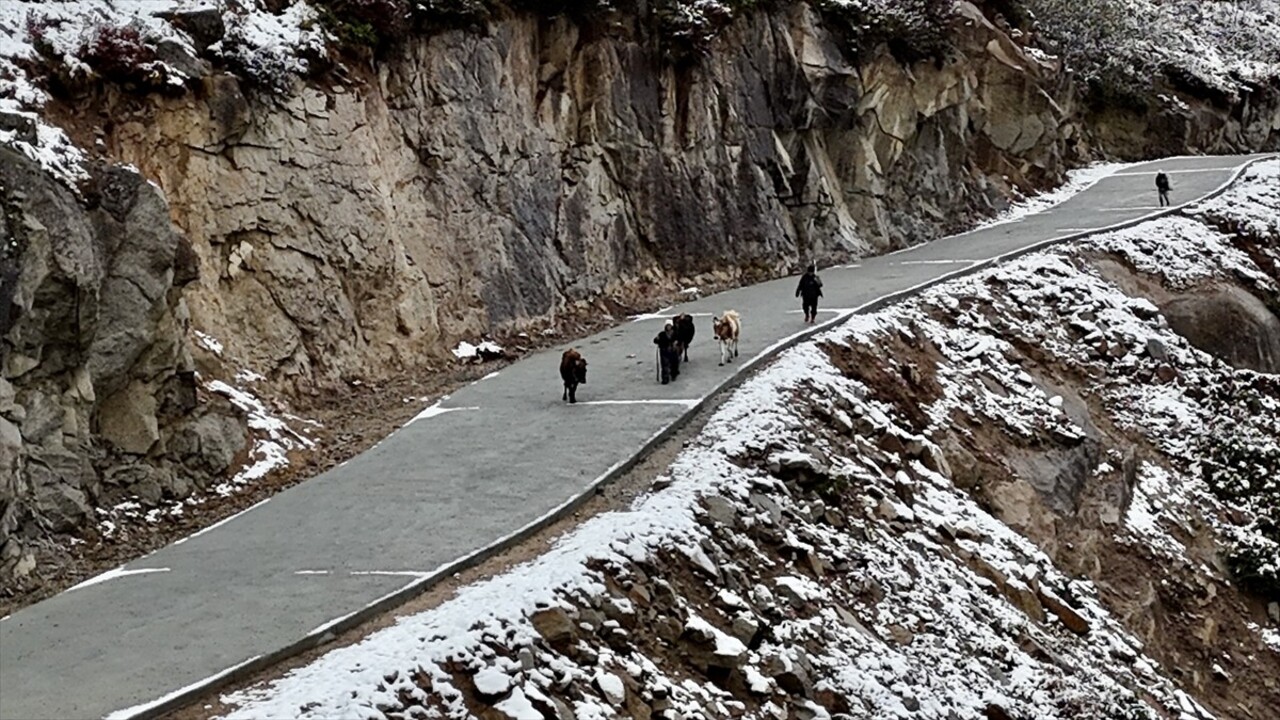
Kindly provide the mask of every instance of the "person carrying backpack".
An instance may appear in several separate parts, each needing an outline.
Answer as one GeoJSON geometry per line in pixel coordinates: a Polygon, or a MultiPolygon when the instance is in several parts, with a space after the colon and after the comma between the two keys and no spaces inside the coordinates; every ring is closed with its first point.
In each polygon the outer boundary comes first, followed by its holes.
{"type": "Polygon", "coordinates": [[[811,264],[800,279],[796,292],[796,296],[802,298],[802,306],[807,324],[813,324],[816,320],[818,298],[822,297],[822,282],[816,272],[816,264],[811,264]]]}

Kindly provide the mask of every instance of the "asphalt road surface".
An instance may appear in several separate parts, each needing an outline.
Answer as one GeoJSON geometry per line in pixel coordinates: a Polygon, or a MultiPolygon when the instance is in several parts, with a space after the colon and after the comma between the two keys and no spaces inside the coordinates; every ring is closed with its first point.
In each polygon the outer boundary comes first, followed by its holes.
{"type": "MultiPolygon", "coordinates": [[[[803,324],[793,277],[727,292],[673,308],[696,316],[697,336],[678,381],[666,386],[656,384],[652,338],[662,326],[662,316],[639,318],[574,344],[589,359],[588,383],[579,388],[577,406],[563,405],[557,369],[562,348],[539,353],[459,391],[367,452],[222,523],[108,574],[0,620],[0,719],[129,717],[156,710],[229,674],[241,674],[392,605],[503,542],[510,542],[571,506],[727,384],[754,359],[762,359],[812,329],[803,324]],[[711,316],[731,307],[742,315],[741,358],[721,368],[711,330],[711,316]]],[[[821,273],[825,285],[819,321],[830,326],[855,310],[1032,247],[1158,213],[1153,175],[1158,168],[1170,173],[1175,203],[1191,202],[1224,186],[1252,157],[1174,158],[1125,169],[1045,212],[821,273]]]]}

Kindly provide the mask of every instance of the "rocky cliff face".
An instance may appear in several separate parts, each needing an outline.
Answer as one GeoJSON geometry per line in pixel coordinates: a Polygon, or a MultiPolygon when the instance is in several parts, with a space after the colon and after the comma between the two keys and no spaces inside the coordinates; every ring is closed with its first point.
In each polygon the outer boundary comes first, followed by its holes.
{"type": "Polygon", "coordinates": [[[4,262],[0,285],[5,314],[0,317],[0,337],[4,337],[0,385],[0,577],[21,582],[35,566],[34,554],[46,535],[80,528],[93,519],[93,508],[134,495],[152,503],[164,496],[184,498],[201,484],[227,470],[246,438],[242,421],[225,406],[198,400],[194,368],[185,340],[189,320],[181,289],[198,276],[198,260],[170,220],[163,195],[134,171],[117,167],[96,172],[81,197],[51,178],[38,165],[15,152],[0,147],[0,203],[4,213],[0,236],[4,262]]]}
{"type": "Polygon", "coordinates": [[[265,376],[315,383],[400,374],[464,337],[557,315],[578,304],[648,286],[665,287],[712,273],[735,279],[785,274],[807,259],[831,260],[899,247],[954,229],[1003,202],[1013,184],[1026,189],[1055,179],[1083,152],[1071,121],[1071,96],[1057,70],[1039,64],[974,11],[960,24],[967,55],[942,65],[902,66],[887,54],[856,67],[807,5],[758,14],[736,24],[697,67],[677,68],[661,61],[640,28],[620,28],[602,36],[565,20],[505,19],[481,34],[455,32],[417,41],[359,81],[307,88],[289,100],[255,95],[230,76],[207,77],[199,93],[157,102],[133,114],[111,110],[110,152],[160,183],[207,271],[188,294],[194,322],[265,376]]]}
{"type": "Polygon", "coordinates": [[[231,353],[273,380],[297,379],[311,385],[358,377],[378,379],[403,373],[464,338],[495,330],[516,329],[595,300],[718,277],[721,281],[785,274],[809,259],[828,260],[882,251],[936,237],[1000,206],[1015,188],[1026,191],[1058,180],[1067,165],[1095,154],[1094,140],[1130,158],[1159,151],[1226,151],[1274,144],[1280,116],[1275,97],[1252,98],[1232,108],[1179,106],[1094,125],[1062,68],[1029,52],[965,3],[955,32],[962,53],[944,63],[901,64],[885,51],[856,65],[808,4],[744,17],[721,35],[704,62],[688,68],[663,62],[640,24],[607,30],[527,16],[498,21],[483,34],[458,31],[410,42],[403,52],[352,82],[321,83],[285,100],[248,91],[232,76],[207,77],[200,92],[128,112],[115,102],[106,139],[113,157],[136,165],[161,185],[207,271],[188,294],[196,326],[225,341],[231,353]],[[1154,121],[1167,129],[1157,134],[1132,132],[1154,121]]]}

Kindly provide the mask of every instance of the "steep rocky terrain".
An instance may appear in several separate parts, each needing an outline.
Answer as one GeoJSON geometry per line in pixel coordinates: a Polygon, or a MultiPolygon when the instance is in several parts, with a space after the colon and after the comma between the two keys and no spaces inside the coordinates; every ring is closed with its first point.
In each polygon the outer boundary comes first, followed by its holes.
{"type": "MultiPolygon", "coordinates": [[[[157,517],[213,518],[231,497],[313,442],[294,413],[320,416],[354,387],[385,386],[374,416],[428,393],[405,379],[445,377],[453,346],[488,334],[530,347],[575,317],[600,322],[691,286],[713,288],[784,274],[810,259],[826,261],[892,249],[964,227],[1015,197],[1058,182],[1067,168],[1097,157],[1259,149],[1280,143],[1275,57],[1251,57],[1210,31],[1228,25],[1264,36],[1274,22],[1263,10],[1164,29],[1191,37],[1188,64],[1171,64],[1158,87],[1112,99],[1052,52],[1040,26],[1011,12],[1011,3],[958,3],[954,14],[934,12],[944,3],[821,2],[765,4],[674,1],[572,13],[559,3],[401,2],[81,2],[0,7],[0,139],[18,152],[4,155],[6,234],[0,270],[4,358],[0,576],[5,594],[41,585],[75,544],[149,535],[157,517]]],[[[333,460],[366,444],[395,423],[352,428],[352,413],[336,413],[326,432],[333,460]]]]}
{"type": "Polygon", "coordinates": [[[1257,166],[1234,190],[1187,213],[1032,256],[928,291],[922,297],[845,325],[787,353],[732,395],[632,507],[599,515],[561,537],[546,553],[277,678],[221,698],[225,717],[516,718],[1269,718],[1280,705],[1280,485],[1274,471],[1280,431],[1280,393],[1273,350],[1280,338],[1280,161],[1257,166]],[[1186,316],[1228,318],[1253,326],[1254,333],[1180,334],[1186,316]]]}
{"type": "Polygon", "coordinates": [[[91,182],[93,201],[86,201],[48,175],[39,165],[8,149],[0,147],[0,237],[7,261],[17,260],[0,279],[0,334],[5,338],[0,397],[0,576],[21,580],[35,568],[35,549],[44,533],[63,534],[94,523],[94,508],[136,497],[154,505],[165,493],[181,501],[243,460],[247,437],[242,415],[224,400],[200,399],[193,360],[185,339],[189,319],[181,288],[198,277],[198,261],[186,239],[172,225],[162,195],[135,172],[117,167],[95,170],[91,182]]]}

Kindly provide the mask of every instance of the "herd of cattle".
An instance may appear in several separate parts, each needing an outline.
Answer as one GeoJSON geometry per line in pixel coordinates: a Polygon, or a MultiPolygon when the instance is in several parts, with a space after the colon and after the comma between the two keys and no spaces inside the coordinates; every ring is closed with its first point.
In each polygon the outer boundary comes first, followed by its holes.
{"type": "MultiPolygon", "coordinates": [[[[713,317],[712,331],[720,347],[720,366],[738,357],[738,343],[741,330],[740,314],[733,310],[728,310],[721,316],[713,317]]],[[[560,368],[560,373],[564,386],[562,400],[576,404],[576,392],[578,385],[586,383],[587,361],[575,347],[563,352],[560,368]]],[[[682,314],[673,317],[663,330],[672,334],[671,348],[678,356],[682,355],[685,362],[689,361],[688,348],[692,343],[696,330],[692,315],[682,314]]]]}

